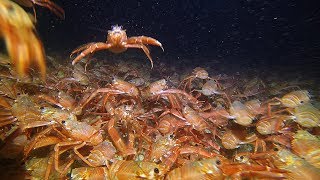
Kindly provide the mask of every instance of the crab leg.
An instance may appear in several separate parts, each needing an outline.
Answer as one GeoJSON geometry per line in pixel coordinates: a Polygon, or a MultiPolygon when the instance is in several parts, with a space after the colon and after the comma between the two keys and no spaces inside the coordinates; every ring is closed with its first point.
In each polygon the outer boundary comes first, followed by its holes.
{"type": "MultiPolygon", "coordinates": [[[[17,65],[17,70],[22,69],[22,72],[26,72],[32,61],[34,61],[34,62],[38,68],[39,68],[42,79],[45,80],[46,70],[46,64],[44,54],[45,56],[45,54],[42,43],[35,35],[30,35],[29,38],[28,42],[29,52],[29,58],[30,58],[29,62],[26,62],[25,65],[27,66],[23,66],[24,64],[24,63],[18,64],[17,65]]],[[[22,73],[20,74],[25,74],[23,73],[22,73]]]]}
{"type": "Polygon", "coordinates": [[[130,44],[145,44],[159,46],[164,52],[164,49],[161,43],[155,39],[150,37],[142,36],[135,36],[137,37],[132,37],[128,38],[127,43],[130,44]]]}
{"type": "Polygon", "coordinates": [[[186,97],[191,103],[196,104],[200,104],[200,100],[199,102],[196,98],[189,94],[184,91],[183,91],[179,89],[169,89],[165,90],[162,90],[158,92],[157,91],[154,95],[170,94],[180,94],[186,97]]]}
{"type": "MultiPolygon", "coordinates": [[[[67,150],[71,148],[67,146],[74,146],[78,145],[82,143],[81,141],[76,141],[72,142],[68,141],[66,142],[61,142],[55,145],[54,150],[54,161],[55,161],[54,163],[56,171],[57,171],[62,174],[62,172],[63,174],[68,167],[65,167],[64,170],[60,170],[59,165],[59,158],[60,154],[64,153],[67,150]],[[64,147],[66,146],[69,148],[62,150],[60,150],[60,147],[64,147]]],[[[69,164],[71,163],[68,164],[69,166],[73,163],[69,164]]]]}
{"type": "Polygon", "coordinates": [[[55,14],[62,19],[65,19],[65,13],[63,9],[61,7],[54,3],[49,0],[32,0],[33,3],[38,5],[41,6],[48,8],[50,10],[55,14]]]}
{"type": "Polygon", "coordinates": [[[80,55],[79,55],[72,61],[72,65],[74,65],[83,58],[89,54],[91,54],[96,51],[107,49],[111,47],[113,45],[101,42],[99,42],[97,43],[92,44],[90,43],[88,44],[83,47],[83,46],[78,49],[74,51],[73,51],[71,55],[76,52],[80,51],[80,49],[86,49],[82,51],[80,55]]]}
{"type": "Polygon", "coordinates": [[[151,70],[153,67],[153,61],[150,55],[150,51],[149,50],[145,45],[141,44],[125,44],[125,47],[128,48],[138,48],[142,49],[147,56],[151,63],[151,70]]]}
{"type": "Polygon", "coordinates": [[[9,124],[11,124],[17,121],[17,119],[16,119],[12,116],[9,117],[5,119],[1,119],[0,126],[1,127],[5,126],[9,124]]]}
{"type": "Polygon", "coordinates": [[[29,0],[15,0],[13,1],[22,6],[24,6],[30,8],[33,6],[33,2],[29,0]]]}
{"type": "Polygon", "coordinates": [[[10,109],[11,107],[11,106],[7,101],[5,98],[1,97],[0,98],[0,106],[5,107],[3,108],[10,109]]]}
{"type": "Polygon", "coordinates": [[[70,55],[70,58],[73,58],[73,55],[88,48],[90,46],[96,43],[93,43],[95,42],[91,43],[84,44],[78,47],[74,50],[72,52],[70,55]]]}
{"type": "Polygon", "coordinates": [[[85,160],[85,156],[84,158],[82,154],[79,154],[81,153],[77,150],[79,149],[86,145],[86,142],[84,142],[74,147],[74,151],[78,156],[81,160],[82,160],[88,165],[92,167],[96,167],[90,163],[86,158],[85,160]]]}
{"type": "Polygon", "coordinates": [[[130,133],[129,136],[129,144],[127,145],[124,143],[120,135],[117,130],[116,130],[114,126],[115,122],[116,121],[112,118],[111,118],[108,123],[107,132],[108,130],[109,135],[111,138],[114,144],[118,151],[120,151],[121,154],[126,156],[130,155],[135,154],[135,148],[134,150],[132,143],[133,145],[134,138],[130,133]]]}
{"type": "Polygon", "coordinates": [[[86,98],[88,97],[85,97],[85,101],[81,101],[80,106],[82,108],[88,103],[99,93],[107,93],[116,95],[119,94],[124,94],[125,92],[117,90],[110,89],[108,88],[101,88],[99,89],[98,89],[89,96],[91,97],[86,98]]]}

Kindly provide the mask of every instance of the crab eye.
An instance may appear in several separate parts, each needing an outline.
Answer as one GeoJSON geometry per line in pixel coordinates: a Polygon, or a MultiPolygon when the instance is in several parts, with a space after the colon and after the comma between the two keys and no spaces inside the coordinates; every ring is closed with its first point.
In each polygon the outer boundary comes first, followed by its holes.
{"type": "Polygon", "coordinates": [[[240,156],[240,159],[243,160],[244,158],[244,156],[240,156]]]}
{"type": "Polygon", "coordinates": [[[63,120],[60,122],[64,125],[66,122],[67,121],[63,120]]]}
{"type": "Polygon", "coordinates": [[[115,26],[111,26],[113,32],[114,31],[121,31],[122,30],[122,26],[114,25],[115,26]]]}
{"type": "Polygon", "coordinates": [[[221,161],[220,160],[216,160],[216,164],[219,165],[221,164],[221,161]]]}
{"type": "Polygon", "coordinates": [[[158,168],[154,168],[154,173],[158,174],[159,173],[159,169],[158,168]]]}

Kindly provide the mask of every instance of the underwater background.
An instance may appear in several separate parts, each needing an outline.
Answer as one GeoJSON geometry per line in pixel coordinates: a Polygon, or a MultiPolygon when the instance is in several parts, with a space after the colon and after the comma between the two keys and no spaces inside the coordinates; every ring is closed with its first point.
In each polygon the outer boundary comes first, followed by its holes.
{"type": "MultiPolygon", "coordinates": [[[[54,13],[45,13],[46,8],[37,8],[39,19],[37,26],[45,46],[49,50],[69,53],[74,47],[87,42],[104,41],[108,30],[114,25],[118,24],[127,30],[128,36],[144,35],[156,38],[162,43],[165,49],[164,53],[155,48],[152,52],[153,56],[160,58],[155,62],[161,62],[177,64],[185,64],[197,66],[214,61],[222,63],[227,67],[240,66],[260,68],[271,70],[277,68],[294,67],[297,74],[311,73],[319,68],[319,45],[320,39],[319,30],[320,19],[319,2],[315,0],[302,1],[296,0],[276,0],[272,1],[254,0],[224,1],[219,0],[171,1],[161,1],[153,0],[147,1],[123,0],[111,1],[89,0],[87,1],[55,1],[66,10],[66,19],[62,21],[55,17],[54,13]]],[[[108,56],[112,53],[103,53],[104,56],[108,56]]]]}
{"type": "Polygon", "coordinates": [[[0,0],[0,73],[0,179],[145,179],[193,179],[197,178],[220,179],[320,179],[320,0],[132,0],[0,0]],[[138,45],[147,44],[147,50],[119,47],[98,51],[90,49],[98,44],[81,46],[93,42],[106,42],[108,31],[118,35],[124,29],[129,39],[132,35],[152,37],[144,42],[139,38],[132,43],[138,45]],[[13,28],[16,24],[21,25],[22,16],[31,27],[13,28]],[[62,8],[55,12],[52,2],[62,8]],[[65,11],[65,18],[58,17],[65,11]],[[110,51],[123,51],[117,54],[110,51]],[[153,57],[153,69],[150,64],[153,57]],[[21,3],[15,6],[13,2],[21,3]]]}

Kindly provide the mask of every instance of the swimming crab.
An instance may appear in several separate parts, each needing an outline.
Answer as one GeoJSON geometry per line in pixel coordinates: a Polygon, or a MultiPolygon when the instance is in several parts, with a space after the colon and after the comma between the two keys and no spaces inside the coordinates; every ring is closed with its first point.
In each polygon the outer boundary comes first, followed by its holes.
{"type": "Polygon", "coordinates": [[[114,25],[116,26],[112,26],[112,29],[108,31],[107,38],[106,42],[94,42],[85,44],[79,47],[72,52],[70,56],[71,57],[75,54],[79,52],[81,52],[72,62],[73,66],[75,64],[83,58],[88,55],[101,50],[107,49],[112,52],[115,53],[120,53],[125,51],[129,48],[138,48],[142,49],[147,56],[151,63],[151,68],[153,68],[153,61],[150,55],[150,51],[146,45],[152,45],[159,46],[164,52],[164,50],[161,43],[155,39],[150,37],[143,36],[127,37],[126,30],[122,29],[122,26],[114,25]]]}

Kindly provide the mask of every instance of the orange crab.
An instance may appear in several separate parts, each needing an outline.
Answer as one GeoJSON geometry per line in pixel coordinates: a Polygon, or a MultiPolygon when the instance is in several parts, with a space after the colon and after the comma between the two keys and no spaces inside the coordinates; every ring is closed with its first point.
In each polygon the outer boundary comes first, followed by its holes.
{"type": "Polygon", "coordinates": [[[7,50],[13,65],[16,67],[17,74],[21,77],[26,77],[30,68],[32,64],[34,64],[39,67],[40,73],[43,80],[45,80],[46,71],[45,54],[43,46],[41,41],[35,32],[35,27],[33,21],[29,17],[28,13],[25,12],[20,6],[13,2],[9,0],[0,0],[0,38],[3,38],[7,48],[7,50]]]}
{"type": "Polygon", "coordinates": [[[146,45],[153,45],[161,47],[163,51],[165,51],[164,50],[161,43],[155,39],[150,37],[142,36],[137,36],[128,38],[125,30],[122,29],[122,26],[114,25],[116,26],[112,26],[112,29],[108,31],[107,40],[106,42],[94,42],[82,45],[76,49],[71,53],[70,57],[76,53],[81,52],[72,62],[73,65],[77,63],[79,61],[86,56],[95,52],[96,51],[107,49],[112,52],[115,53],[120,53],[125,51],[129,48],[138,48],[142,49],[147,56],[151,63],[151,68],[153,68],[153,63],[152,59],[150,55],[150,51],[146,45]]]}

